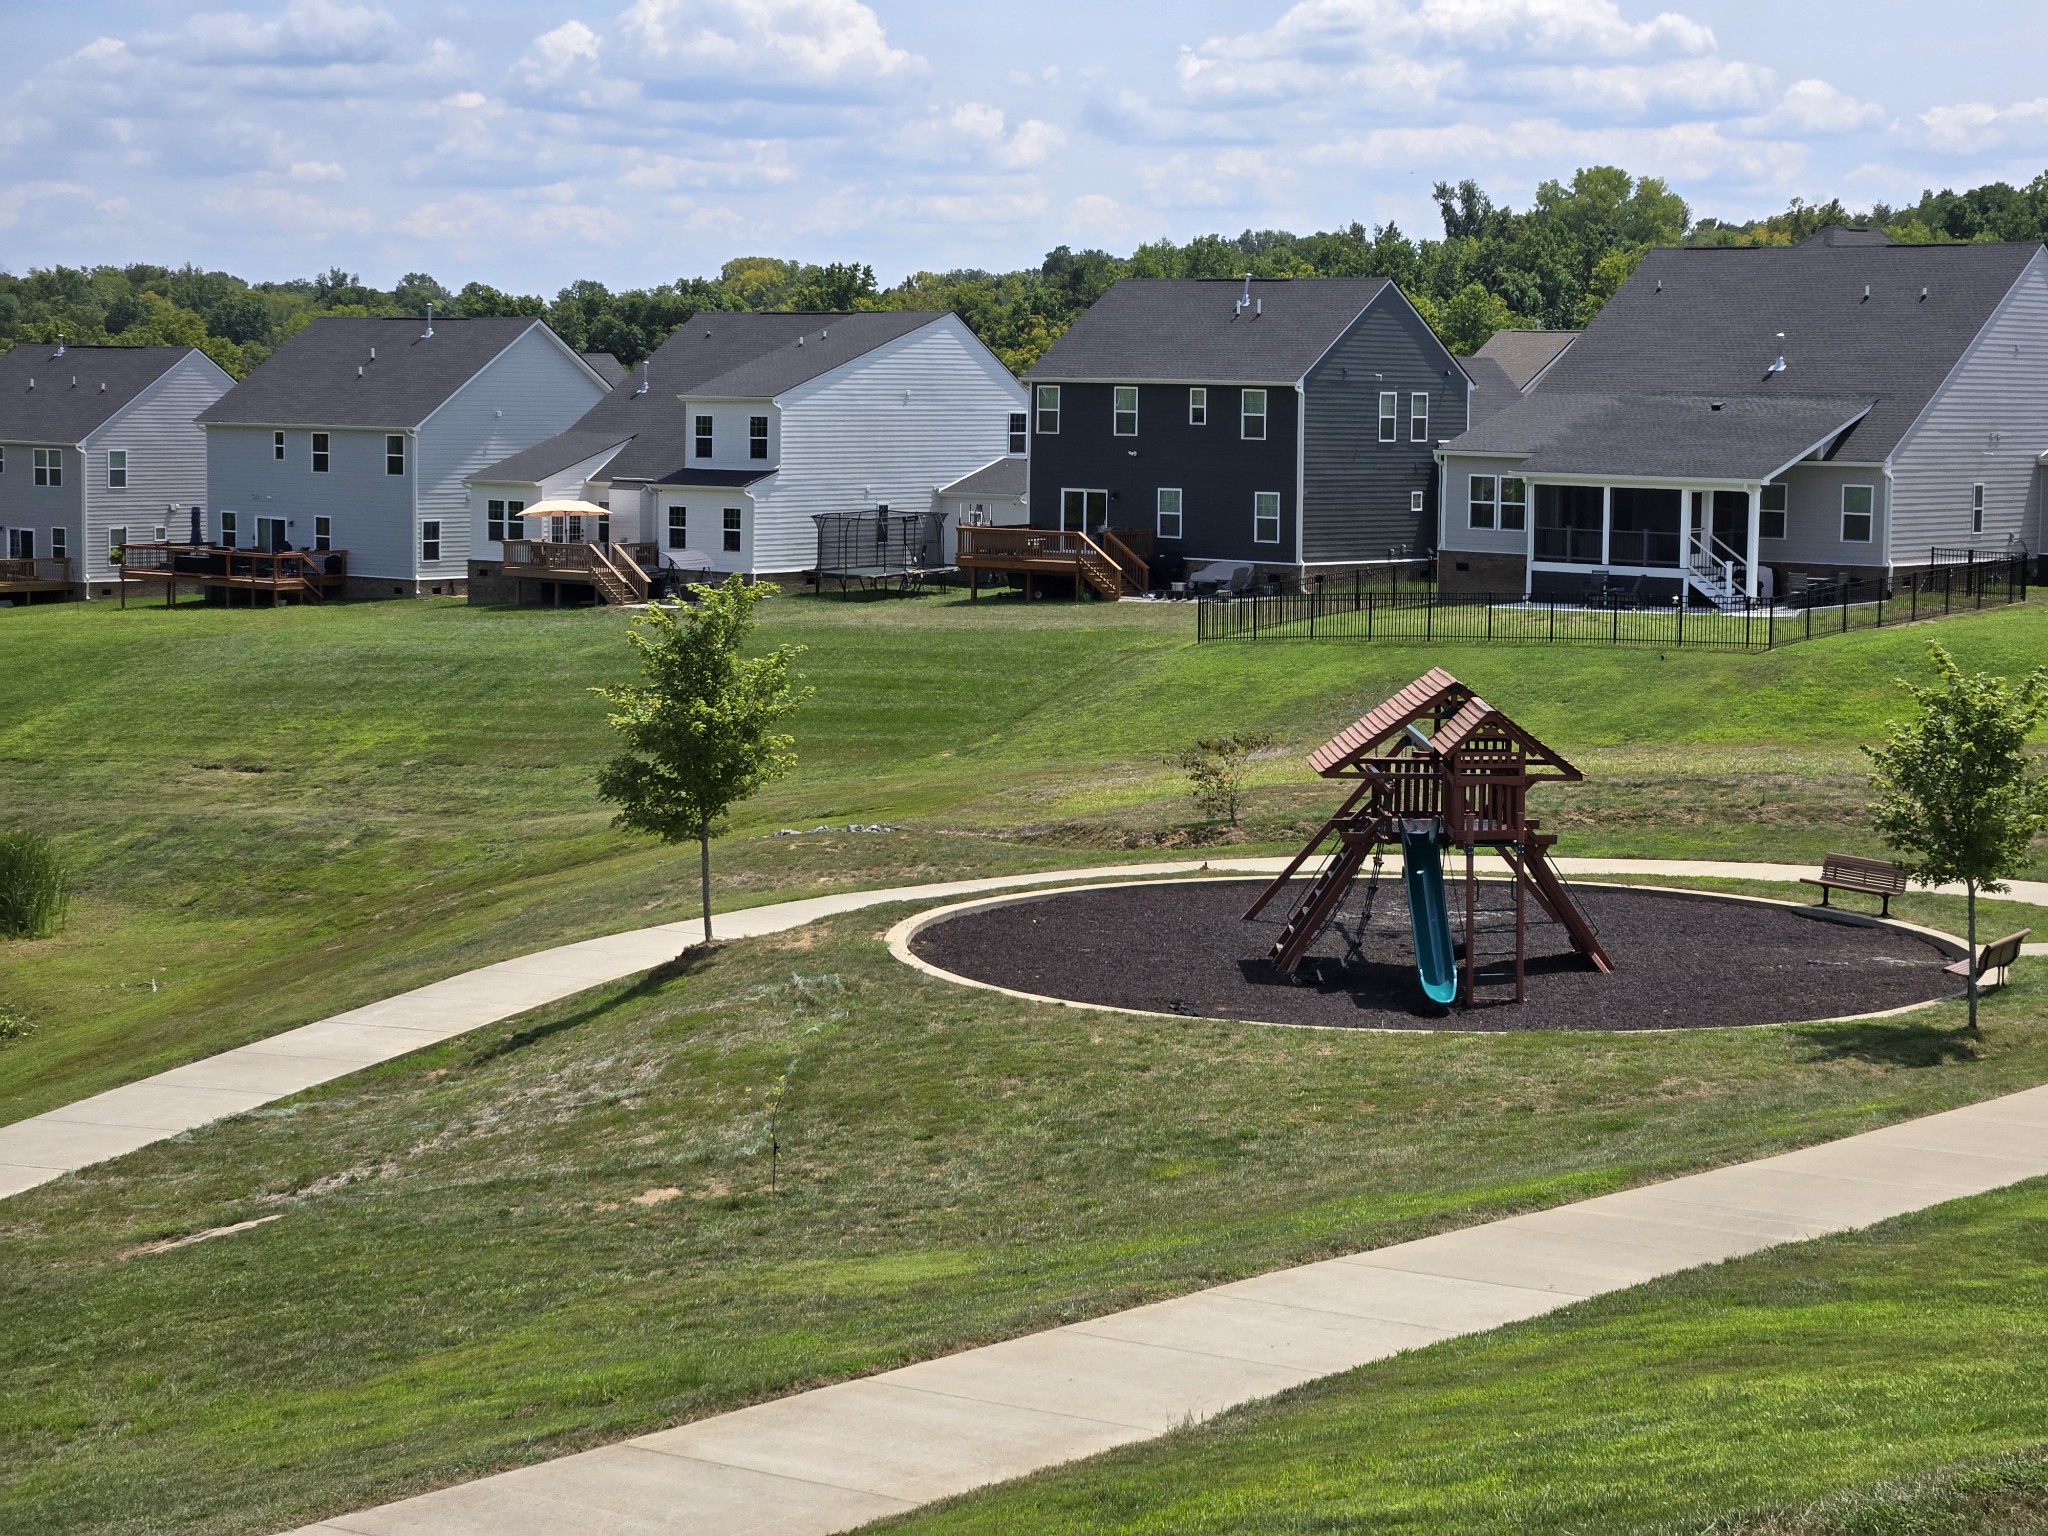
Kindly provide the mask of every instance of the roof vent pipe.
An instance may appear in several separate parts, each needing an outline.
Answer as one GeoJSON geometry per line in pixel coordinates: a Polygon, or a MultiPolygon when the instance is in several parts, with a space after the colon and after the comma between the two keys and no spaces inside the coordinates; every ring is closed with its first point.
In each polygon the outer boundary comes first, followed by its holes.
{"type": "Polygon", "coordinates": [[[649,366],[647,361],[643,358],[643,377],[636,394],[643,395],[649,393],[651,386],[649,375],[649,366]]]}
{"type": "Polygon", "coordinates": [[[803,336],[798,336],[796,344],[798,348],[802,348],[805,345],[803,336]]]}
{"type": "Polygon", "coordinates": [[[60,357],[65,356],[65,342],[60,330],[58,337],[58,346],[55,356],[60,357]]]}
{"type": "Polygon", "coordinates": [[[71,388],[75,389],[77,386],[77,378],[74,374],[71,378],[71,388]]]}
{"type": "Polygon", "coordinates": [[[372,362],[376,360],[376,350],[373,345],[369,350],[369,358],[372,362]]]}
{"type": "Polygon", "coordinates": [[[1782,373],[1787,366],[1783,348],[1786,333],[1777,333],[1775,338],[1779,344],[1779,352],[1767,371],[1771,373],[1782,373]]]}
{"type": "Polygon", "coordinates": [[[1263,300],[1260,298],[1254,302],[1254,312],[1255,318],[1262,316],[1262,310],[1263,300]]]}
{"type": "Polygon", "coordinates": [[[1871,296],[1871,285],[1866,283],[1863,287],[1863,301],[1867,302],[1871,296]]]}
{"type": "Polygon", "coordinates": [[[421,339],[430,339],[434,336],[433,321],[433,305],[430,301],[426,307],[426,328],[421,339]]]}
{"type": "Polygon", "coordinates": [[[1929,292],[1928,287],[1923,286],[1920,292],[1920,298],[1923,302],[1927,299],[1929,292]]]}
{"type": "Polygon", "coordinates": [[[357,376],[360,379],[365,376],[365,369],[363,365],[358,365],[357,376]]]}

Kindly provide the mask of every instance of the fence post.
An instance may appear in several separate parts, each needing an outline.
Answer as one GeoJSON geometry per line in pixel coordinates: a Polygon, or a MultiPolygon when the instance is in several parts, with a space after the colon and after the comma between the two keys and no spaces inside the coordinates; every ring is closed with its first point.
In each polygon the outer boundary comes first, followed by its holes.
{"type": "Polygon", "coordinates": [[[1812,625],[1813,605],[1810,600],[1805,610],[1804,626],[1805,630],[1805,638],[1810,640],[1812,636],[1812,625]]]}
{"type": "Polygon", "coordinates": [[[1610,643],[1618,645],[1619,615],[1620,610],[1617,606],[1610,609],[1611,617],[1611,628],[1610,643]]]}
{"type": "Polygon", "coordinates": [[[1494,604],[1490,597],[1487,603],[1487,639],[1489,643],[1492,641],[1494,632],[1493,620],[1494,616],[1494,604]]]}
{"type": "Polygon", "coordinates": [[[1549,643],[1555,643],[1556,600],[1554,596],[1548,600],[1548,615],[1549,643]]]}
{"type": "Polygon", "coordinates": [[[1917,598],[1919,583],[1917,576],[1910,583],[1909,623],[1917,621],[1917,598]]]}
{"type": "Polygon", "coordinates": [[[1849,626],[1849,609],[1851,582],[1845,578],[1842,584],[1841,611],[1841,628],[1840,632],[1846,634],[1849,626]]]}
{"type": "Polygon", "coordinates": [[[1433,642],[1433,620],[1437,594],[1435,590],[1431,590],[1425,597],[1426,632],[1425,639],[1433,642]]]}

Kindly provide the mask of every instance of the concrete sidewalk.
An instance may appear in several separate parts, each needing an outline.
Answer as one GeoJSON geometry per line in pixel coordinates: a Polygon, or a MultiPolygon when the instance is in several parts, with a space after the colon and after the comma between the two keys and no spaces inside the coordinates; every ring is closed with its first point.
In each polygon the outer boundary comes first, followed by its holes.
{"type": "MultiPolygon", "coordinates": [[[[570,944],[483,967],[0,1127],[0,1198],[20,1193],[77,1168],[100,1162],[606,983],[635,975],[669,960],[699,940],[701,920],[691,919],[570,944]]],[[[1277,873],[1286,859],[1211,859],[1062,870],[826,895],[714,915],[714,935],[723,941],[781,932],[830,916],[894,902],[932,900],[1093,879],[1185,875],[1203,872],[1277,873]]],[[[1564,858],[1554,861],[1566,875],[1635,874],[1790,881],[1815,872],[1811,866],[1705,861],[1564,858]]],[[[2013,882],[2012,899],[2048,905],[2048,882],[2013,882]]],[[[1500,860],[1481,859],[1482,871],[1505,873],[1500,860]]]]}
{"type": "Polygon", "coordinates": [[[1414,1347],[1541,1314],[1574,1301],[1773,1245],[1867,1225],[1906,1212],[2048,1173],[2048,1087],[1811,1148],[1274,1274],[806,1393],[306,1527],[297,1536],[525,1536],[573,1531],[598,1536],[792,1536],[843,1531],[882,1516],[1163,1433],[1180,1423],[1414,1347]]]}

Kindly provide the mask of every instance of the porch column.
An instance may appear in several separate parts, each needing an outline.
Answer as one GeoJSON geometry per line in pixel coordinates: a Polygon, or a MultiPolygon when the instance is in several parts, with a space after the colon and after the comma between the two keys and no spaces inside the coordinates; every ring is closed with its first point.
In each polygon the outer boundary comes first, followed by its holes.
{"type": "Polygon", "coordinates": [[[1760,485],[1751,485],[1746,492],[1748,502],[1745,594],[1752,602],[1759,596],[1758,564],[1760,537],[1760,485]]]}
{"type": "Polygon", "coordinates": [[[1612,486],[1602,486],[1602,550],[1600,563],[1603,568],[1611,566],[1612,486]]]}

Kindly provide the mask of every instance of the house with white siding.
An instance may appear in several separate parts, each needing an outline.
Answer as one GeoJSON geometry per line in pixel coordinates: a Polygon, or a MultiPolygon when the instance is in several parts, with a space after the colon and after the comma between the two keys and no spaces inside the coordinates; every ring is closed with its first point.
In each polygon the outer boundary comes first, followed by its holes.
{"type": "Polygon", "coordinates": [[[1593,581],[1624,583],[1641,594],[1737,606],[1813,578],[1889,578],[1951,558],[2043,553],[2043,459],[2048,456],[2048,251],[2038,243],[1898,245],[1877,230],[1828,228],[1794,247],[1654,249],[1582,334],[1546,360],[1509,402],[1439,449],[1441,578],[1446,589],[1576,597],[1593,581]]]}
{"type": "Polygon", "coordinates": [[[889,311],[849,313],[701,313],[686,323],[606,400],[554,440],[469,476],[476,592],[502,577],[503,540],[537,533],[511,528],[511,506],[567,495],[604,508],[606,539],[704,556],[714,572],[793,578],[815,563],[817,513],[941,511],[941,489],[1010,452],[1023,431],[1024,388],[959,318],[949,313],[889,311]]]}
{"type": "Polygon", "coordinates": [[[234,386],[233,378],[196,348],[169,346],[132,347],[23,343],[0,357],[0,553],[0,596],[111,594],[119,573],[114,553],[128,541],[178,536],[207,497],[205,441],[195,418],[234,386]]]}
{"type": "Polygon", "coordinates": [[[525,317],[434,319],[330,317],[315,320],[199,416],[206,435],[209,539],[232,548],[333,550],[346,561],[348,596],[419,596],[463,593],[472,551],[469,476],[565,431],[612,391],[605,376],[539,320],[525,317]]]}

